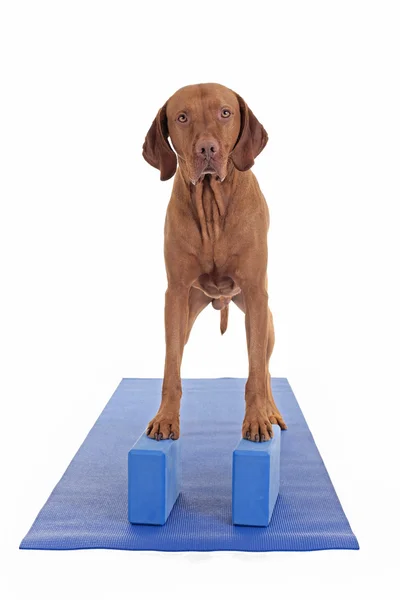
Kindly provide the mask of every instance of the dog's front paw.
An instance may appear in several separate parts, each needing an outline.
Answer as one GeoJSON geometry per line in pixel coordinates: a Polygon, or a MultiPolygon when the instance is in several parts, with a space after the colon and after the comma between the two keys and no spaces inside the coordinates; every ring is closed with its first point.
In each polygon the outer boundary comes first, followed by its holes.
{"type": "Polygon", "coordinates": [[[268,417],[266,410],[254,409],[250,410],[247,410],[244,419],[242,429],[242,438],[255,442],[264,442],[270,440],[273,436],[273,431],[272,424],[268,417]]]}
{"type": "Polygon", "coordinates": [[[177,440],[180,435],[180,429],[179,414],[170,412],[168,413],[160,412],[149,422],[147,429],[147,436],[156,439],[157,441],[165,439],[170,439],[177,440]]]}

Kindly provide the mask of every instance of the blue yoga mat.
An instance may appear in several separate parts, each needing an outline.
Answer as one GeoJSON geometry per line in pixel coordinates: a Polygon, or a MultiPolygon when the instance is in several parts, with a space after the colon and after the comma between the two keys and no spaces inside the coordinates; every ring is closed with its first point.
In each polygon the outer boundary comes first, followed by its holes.
{"type": "Polygon", "coordinates": [[[160,399],[162,379],[123,379],[47,501],[20,546],[24,549],[65,550],[69,549],[102,548],[134,550],[187,551],[235,550],[240,551],[300,551],[330,549],[359,549],[358,543],[349,525],[309,429],[287,380],[279,377],[272,380],[274,398],[288,425],[288,430],[281,433],[281,488],[269,528],[232,526],[231,510],[232,453],[240,438],[244,407],[244,393],[245,379],[225,378],[221,379],[183,379],[183,396],[181,413],[182,491],[165,526],[131,525],[127,518],[127,453],[157,411],[160,399]]]}

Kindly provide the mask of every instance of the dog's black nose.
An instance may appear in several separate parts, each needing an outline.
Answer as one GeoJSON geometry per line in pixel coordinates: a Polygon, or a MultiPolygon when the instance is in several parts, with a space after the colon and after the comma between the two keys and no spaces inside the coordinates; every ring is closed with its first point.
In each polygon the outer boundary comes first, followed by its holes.
{"type": "Polygon", "coordinates": [[[200,139],[196,145],[196,153],[201,156],[203,156],[205,160],[209,161],[210,159],[215,157],[219,150],[219,144],[213,139],[200,139]]]}

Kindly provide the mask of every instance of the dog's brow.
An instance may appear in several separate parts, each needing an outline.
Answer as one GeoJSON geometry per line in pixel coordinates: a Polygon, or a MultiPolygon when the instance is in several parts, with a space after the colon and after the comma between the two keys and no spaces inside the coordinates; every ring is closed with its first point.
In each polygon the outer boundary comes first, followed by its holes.
{"type": "Polygon", "coordinates": [[[175,114],[178,115],[181,113],[190,113],[191,111],[189,107],[188,106],[184,106],[175,111],[175,114]]]}

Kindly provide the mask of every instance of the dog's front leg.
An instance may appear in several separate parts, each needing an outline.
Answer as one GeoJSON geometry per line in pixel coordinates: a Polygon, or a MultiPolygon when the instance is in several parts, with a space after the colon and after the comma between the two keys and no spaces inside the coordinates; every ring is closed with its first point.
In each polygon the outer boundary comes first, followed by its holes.
{"type": "Polygon", "coordinates": [[[242,430],[243,438],[256,442],[269,440],[273,435],[272,425],[267,415],[266,367],[267,344],[268,338],[268,294],[265,287],[265,280],[259,283],[246,284],[242,286],[246,307],[245,321],[249,361],[249,374],[245,390],[246,407],[242,430]]]}
{"type": "Polygon", "coordinates": [[[181,397],[182,393],[180,372],[188,319],[188,310],[189,288],[181,285],[170,285],[169,285],[165,296],[165,328],[166,352],[165,365],[161,404],[155,417],[150,421],[147,431],[148,436],[158,440],[170,438],[179,439],[180,430],[179,419],[181,397]]]}

